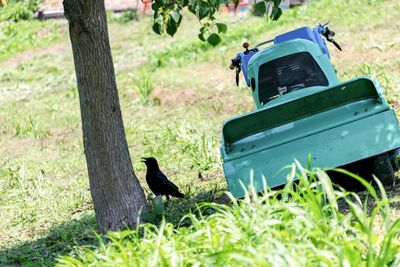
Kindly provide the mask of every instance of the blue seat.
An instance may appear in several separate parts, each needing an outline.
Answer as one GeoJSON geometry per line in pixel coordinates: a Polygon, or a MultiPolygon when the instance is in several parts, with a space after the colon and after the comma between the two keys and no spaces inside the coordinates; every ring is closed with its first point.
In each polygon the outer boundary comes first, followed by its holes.
{"type": "Polygon", "coordinates": [[[319,45],[321,48],[324,54],[325,54],[330,58],[329,52],[324,39],[323,39],[321,35],[318,31],[318,27],[314,28],[313,30],[308,27],[302,27],[295,30],[279,35],[274,38],[274,43],[277,44],[298,38],[303,39],[309,40],[319,45]]]}

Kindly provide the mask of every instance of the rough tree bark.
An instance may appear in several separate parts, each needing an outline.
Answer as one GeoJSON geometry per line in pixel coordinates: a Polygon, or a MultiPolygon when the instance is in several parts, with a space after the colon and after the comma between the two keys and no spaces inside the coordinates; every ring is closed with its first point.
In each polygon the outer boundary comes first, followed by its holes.
{"type": "Polygon", "coordinates": [[[144,192],[133,170],[124,129],[120,107],[108,34],[106,14],[103,0],[63,0],[64,11],[69,23],[69,29],[73,52],[80,103],[84,149],[90,183],[90,187],[96,218],[99,228],[102,233],[109,231],[122,229],[126,226],[135,227],[138,222],[140,209],[145,207],[146,203],[144,192]]]}

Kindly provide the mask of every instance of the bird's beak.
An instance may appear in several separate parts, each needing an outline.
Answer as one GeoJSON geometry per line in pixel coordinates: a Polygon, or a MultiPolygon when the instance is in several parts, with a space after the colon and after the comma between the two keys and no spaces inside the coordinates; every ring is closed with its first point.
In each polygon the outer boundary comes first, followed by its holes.
{"type": "Polygon", "coordinates": [[[147,160],[147,158],[142,157],[141,163],[142,162],[144,162],[144,164],[147,160]]]}

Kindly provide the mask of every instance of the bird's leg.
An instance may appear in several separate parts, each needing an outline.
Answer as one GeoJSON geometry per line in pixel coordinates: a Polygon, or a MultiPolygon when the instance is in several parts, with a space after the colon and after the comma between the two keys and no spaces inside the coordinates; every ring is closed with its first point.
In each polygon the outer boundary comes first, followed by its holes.
{"type": "Polygon", "coordinates": [[[166,195],[167,201],[165,205],[165,207],[167,207],[170,201],[170,199],[169,195],[166,195]]]}

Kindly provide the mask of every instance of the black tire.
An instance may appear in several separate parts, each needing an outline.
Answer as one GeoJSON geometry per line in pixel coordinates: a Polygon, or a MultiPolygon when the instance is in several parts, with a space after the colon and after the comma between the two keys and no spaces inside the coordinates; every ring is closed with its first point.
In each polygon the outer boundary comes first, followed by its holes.
{"type": "Polygon", "coordinates": [[[391,160],[387,152],[383,154],[379,155],[374,158],[372,164],[373,170],[373,174],[385,185],[393,185],[395,181],[395,175],[391,160]]]}
{"type": "Polygon", "coordinates": [[[391,160],[392,164],[392,165],[394,172],[397,172],[400,168],[400,150],[398,149],[399,150],[395,150],[391,152],[390,152],[389,156],[391,160]]]}

